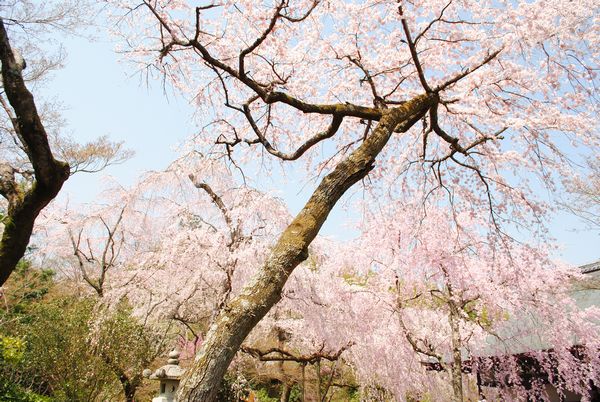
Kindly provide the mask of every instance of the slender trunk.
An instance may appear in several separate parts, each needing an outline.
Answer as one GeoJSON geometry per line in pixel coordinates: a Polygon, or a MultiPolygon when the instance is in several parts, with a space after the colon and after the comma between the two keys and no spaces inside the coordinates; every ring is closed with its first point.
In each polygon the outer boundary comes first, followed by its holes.
{"type": "MultiPolygon", "coordinates": [[[[284,361],[280,361],[278,365],[279,365],[279,370],[281,374],[282,381],[281,389],[280,402],[288,402],[290,397],[291,391],[291,387],[286,381],[285,383],[285,378],[284,361]]],[[[277,328],[278,342],[278,347],[282,350],[284,349],[284,345],[286,338],[287,340],[287,335],[286,331],[281,328],[277,328]]],[[[275,315],[275,319],[279,318],[278,317],[277,312],[275,315]]]]}
{"type": "Polygon", "coordinates": [[[123,385],[125,397],[125,401],[128,402],[135,402],[135,394],[137,390],[137,384],[134,384],[130,382],[123,384],[123,385]]]}
{"type": "Polygon", "coordinates": [[[335,362],[332,362],[330,375],[324,389],[322,398],[322,402],[325,402],[327,398],[327,395],[330,389],[333,382],[339,360],[335,360],[335,362]]]}
{"type": "Polygon", "coordinates": [[[322,380],[321,379],[321,371],[320,360],[317,360],[316,365],[315,363],[317,381],[316,392],[317,400],[318,402],[322,402],[321,391],[322,380]]]}
{"type": "Polygon", "coordinates": [[[291,393],[291,386],[286,383],[282,383],[281,389],[280,402],[289,402],[289,400],[291,393]]]}
{"type": "Polygon", "coordinates": [[[228,302],[218,316],[208,332],[204,343],[194,362],[189,368],[180,388],[178,401],[214,402],[218,387],[230,363],[247,335],[268,312],[272,306],[280,300],[282,289],[293,270],[308,257],[308,247],[317,234],[340,197],[354,184],[364,178],[374,166],[375,160],[395,130],[402,124],[406,129],[425,114],[435,99],[435,94],[419,95],[397,108],[386,110],[373,132],[358,148],[336,166],[334,170],[323,179],[304,207],[282,234],[266,261],[257,274],[243,289],[239,295],[228,302]]]}
{"type": "Polygon", "coordinates": [[[303,363],[301,365],[301,384],[302,398],[302,402],[306,402],[306,382],[305,373],[306,365],[307,364],[303,363]]]}
{"type": "Polygon", "coordinates": [[[125,399],[126,402],[135,402],[135,396],[137,389],[140,384],[141,380],[141,373],[130,377],[126,372],[117,365],[115,363],[111,357],[105,353],[100,352],[100,356],[104,362],[108,365],[117,377],[122,386],[125,399]]]}
{"type": "Polygon", "coordinates": [[[463,402],[462,368],[461,343],[460,331],[458,319],[458,311],[453,302],[450,302],[450,307],[449,322],[451,329],[452,357],[453,357],[451,367],[451,377],[453,392],[453,402],[463,402]]]}
{"type": "Polygon", "coordinates": [[[134,376],[131,378],[122,371],[118,375],[119,380],[122,386],[125,399],[126,402],[135,402],[135,395],[141,379],[140,376],[134,376]]]}

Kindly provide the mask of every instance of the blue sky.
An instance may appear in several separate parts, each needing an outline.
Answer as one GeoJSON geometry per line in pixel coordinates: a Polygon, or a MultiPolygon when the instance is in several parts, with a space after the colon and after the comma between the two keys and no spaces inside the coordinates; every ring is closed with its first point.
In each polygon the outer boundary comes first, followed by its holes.
{"type": "MultiPolygon", "coordinates": [[[[65,68],[54,73],[51,80],[41,90],[40,95],[60,101],[66,109],[63,114],[68,124],[68,129],[76,140],[85,142],[106,134],[114,141],[124,141],[127,147],[135,151],[136,155],[124,164],[111,167],[99,174],[80,174],[69,179],[60,197],[79,202],[91,201],[98,195],[103,186],[103,179],[108,174],[124,185],[132,184],[143,171],[164,169],[177,155],[176,146],[195,131],[193,109],[183,98],[172,93],[165,94],[159,82],[155,81],[147,85],[145,81],[130,65],[119,61],[121,57],[113,51],[114,44],[109,37],[100,32],[94,42],[82,37],[67,38],[63,43],[67,56],[65,68]]],[[[562,258],[569,263],[584,264],[600,258],[599,233],[587,230],[577,218],[568,214],[561,214],[550,226],[552,234],[563,246],[562,258]]],[[[314,185],[293,178],[293,174],[277,195],[284,199],[293,213],[297,212],[308,197],[314,185]]],[[[337,206],[321,233],[338,239],[347,239],[357,232],[348,229],[348,218],[352,215],[342,207],[337,206]]]]}

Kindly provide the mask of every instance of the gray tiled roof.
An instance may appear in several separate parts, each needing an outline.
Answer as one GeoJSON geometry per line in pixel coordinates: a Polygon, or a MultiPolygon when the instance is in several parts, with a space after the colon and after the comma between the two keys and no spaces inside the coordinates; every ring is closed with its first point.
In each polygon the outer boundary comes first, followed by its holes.
{"type": "Polygon", "coordinates": [[[582,273],[591,273],[600,270],[600,260],[599,260],[592,263],[580,266],[582,273]]]}
{"type": "MultiPolygon", "coordinates": [[[[488,338],[490,350],[482,354],[510,353],[512,354],[535,350],[542,350],[551,347],[542,338],[539,334],[529,334],[525,335],[520,333],[522,328],[533,327],[543,328],[546,324],[540,318],[533,315],[510,317],[500,329],[496,330],[503,339],[501,341],[493,337],[488,338]]],[[[572,284],[571,294],[577,307],[582,310],[593,306],[600,307],[600,260],[578,267],[585,276],[582,281],[577,281],[572,284]]],[[[574,344],[578,343],[576,339],[572,339],[574,344]]]]}

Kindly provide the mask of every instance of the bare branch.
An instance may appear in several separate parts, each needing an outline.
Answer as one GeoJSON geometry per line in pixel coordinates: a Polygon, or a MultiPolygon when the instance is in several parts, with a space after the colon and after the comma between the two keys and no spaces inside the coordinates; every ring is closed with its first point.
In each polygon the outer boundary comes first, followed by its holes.
{"type": "MultiPolygon", "coordinates": [[[[305,113],[325,114],[356,117],[378,121],[382,116],[382,112],[376,108],[362,106],[349,103],[321,104],[307,103],[286,93],[273,90],[273,85],[260,83],[250,77],[241,69],[237,70],[223,61],[213,57],[206,47],[200,43],[198,35],[193,39],[189,40],[177,39],[176,32],[149,2],[145,0],[144,4],[149,8],[160,24],[172,37],[161,51],[161,58],[176,46],[187,47],[192,47],[205,62],[237,79],[258,95],[265,103],[270,104],[281,102],[297,109],[305,113]]],[[[266,39],[262,36],[239,55],[244,56],[252,51],[266,39]]],[[[271,21],[276,21],[279,14],[275,14],[271,21]]],[[[267,36],[273,29],[265,31],[267,36]]],[[[243,56],[238,62],[242,60],[241,66],[243,69],[243,56]]],[[[280,10],[280,5],[276,8],[280,10]]]]}
{"type": "Polygon", "coordinates": [[[319,4],[320,0],[314,0],[311,6],[302,16],[298,17],[290,17],[292,16],[282,14],[281,17],[289,21],[294,23],[303,21],[310,16],[310,15],[317,6],[319,4]]]}
{"type": "Polygon", "coordinates": [[[239,244],[242,239],[240,224],[234,225],[228,210],[221,197],[215,193],[213,189],[206,182],[200,182],[192,173],[188,176],[196,188],[201,189],[207,193],[213,202],[219,209],[225,221],[230,233],[230,242],[227,247],[232,251],[239,244]]]}
{"type": "Polygon", "coordinates": [[[436,87],[434,91],[437,92],[444,90],[469,75],[496,58],[500,54],[503,49],[500,49],[493,52],[486,57],[483,61],[476,65],[468,68],[454,77],[442,84],[436,87]]]}
{"type": "Polygon", "coordinates": [[[433,25],[437,22],[443,21],[443,16],[445,12],[452,3],[452,0],[450,0],[442,9],[439,16],[431,21],[430,22],[415,38],[414,41],[415,47],[421,37],[423,37],[433,25]]]}
{"type": "Polygon", "coordinates": [[[238,59],[238,70],[241,77],[246,77],[245,67],[244,64],[245,60],[245,56],[251,53],[263,43],[275,27],[277,21],[280,16],[280,12],[286,4],[286,0],[282,0],[276,8],[273,17],[272,17],[268,26],[258,39],[256,39],[251,45],[240,52],[238,59]]]}
{"type": "Polygon", "coordinates": [[[435,91],[432,91],[427,82],[424,74],[423,69],[418,57],[418,54],[415,43],[412,40],[409,27],[407,22],[404,16],[402,7],[401,0],[398,0],[398,11],[400,15],[401,19],[401,23],[406,36],[407,42],[412,59],[415,66],[417,70],[418,76],[422,86],[428,94],[435,91]]]}
{"type": "Polygon", "coordinates": [[[299,354],[299,355],[294,354],[281,348],[271,348],[264,350],[262,350],[246,346],[242,346],[239,350],[263,361],[292,361],[303,364],[314,364],[321,360],[335,361],[339,359],[342,353],[354,345],[354,342],[350,342],[335,352],[323,352],[324,346],[321,347],[320,350],[308,355],[299,354]]]}
{"type": "MultiPolygon", "coordinates": [[[[246,117],[258,138],[258,142],[260,142],[269,153],[283,160],[292,161],[299,158],[313,146],[324,140],[332,137],[338,130],[343,120],[343,116],[334,115],[330,125],[326,130],[317,134],[306,141],[292,153],[284,153],[274,148],[261,132],[251,114],[249,106],[246,103],[243,107],[244,113],[246,117]]],[[[257,142],[253,140],[251,141],[244,141],[250,144],[254,144],[257,142]]]]}

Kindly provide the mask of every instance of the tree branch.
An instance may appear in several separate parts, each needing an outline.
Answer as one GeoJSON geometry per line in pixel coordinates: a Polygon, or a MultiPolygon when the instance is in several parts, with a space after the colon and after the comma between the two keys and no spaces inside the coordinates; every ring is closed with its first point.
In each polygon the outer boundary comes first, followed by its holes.
{"type": "Polygon", "coordinates": [[[434,92],[430,87],[427,82],[424,74],[422,66],[418,57],[418,54],[415,43],[412,40],[408,24],[404,15],[403,10],[401,4],[401,0],[398,0],[398,11],[400,15],[401,19],[401,23],[406,37],[409,50],[417,71],[419,79],[423,88],[428,93],[434,92]]]}
{"type": "Polygon", "coordinates": [[[195,187],[204,191],[208,194],[212,201],[219,209],[225,221],[230,233],[230,243],[227,245],[231,252],[242,239],[241,234],[241,230],[238,222],[238,225],[234,225],[228,210],[220,196],[215,193],[211,186],[204,182],[200,182],[192,173],[189,177],[195,187]]]}
{"type": "Polygon", "coordinates": [[[483,61],[476,65],[469,68],[458,74],[444,83],[436,87],[434,91],[438,92],[446,89],[468,75],[469,75],[496,58],[500,54],[503,49],[500,49],[493,52],[486,57],[483,61]]]}
{"type": "MultiPolygon", "coordinates": [[[[262,133],[251,114],[249,106],[246,103],[243,107],[244,113],[255,134],[258,138],[258,142],[261,143],[269,153],[283,160],[291,161],[296,160],[300,157],[313,146],[324,140],[332,137],[338,130],[343,120],[343,116],[335,115],[334,114],[330,125],[326,130],[315,135],[307,140],[293,152],[289,153],[284,153],[274,148],[262,133]]],[[[254,140],[245,140],[244,142],[251,144],[258,143],[254,140]]]]}
{"type": "Polygon", "coordinates": [[[257,358],[261,361],[267,362],[272,361],[291,361],[303,364],[314,364],[321,360],[335,361],[339,359],[342,353],[354,345],[354,342],[350,342],[335,352],[323,352],[324,347],[322,346],[320,350],[308,355],[296,355],[281,348],[276,347],[263,350],[246,346],[242,346],[239,350],[256,358],[257,358]]]}

